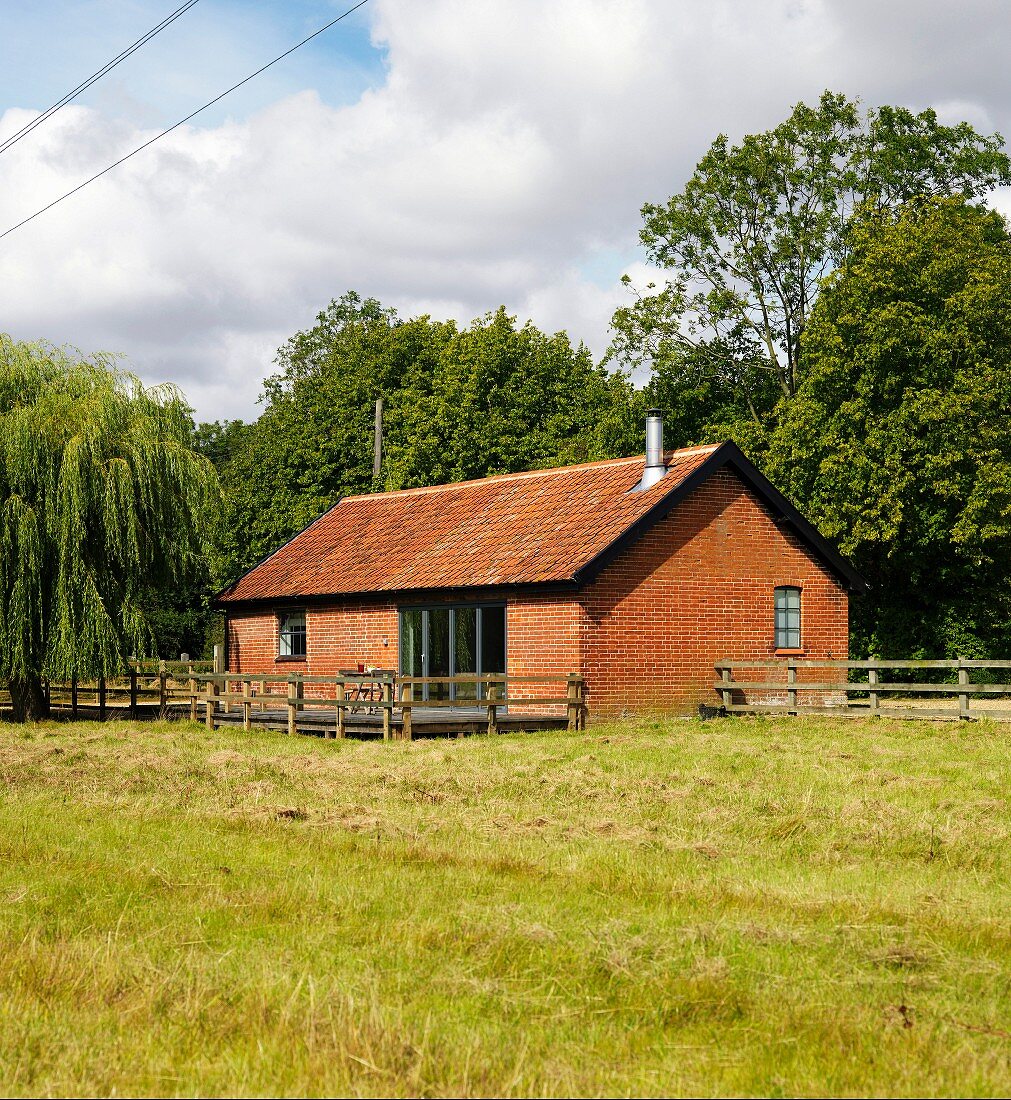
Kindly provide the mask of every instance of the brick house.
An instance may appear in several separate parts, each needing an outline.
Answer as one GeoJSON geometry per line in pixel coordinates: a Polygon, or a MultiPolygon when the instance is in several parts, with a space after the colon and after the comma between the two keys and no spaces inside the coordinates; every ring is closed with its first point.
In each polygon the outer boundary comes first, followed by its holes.
{"type": "MultiPolygon", "coordinates": [[[[712,688],[716,660],[775,656],[846,657],[848,650],[848,592],[865,584],[844,559],[731,443],[663,453],[660,418],[649,421],[647,456],[507,475],[427,488],[347,497],[217,597],[226,614],[228,671],[256,675],[295,671],[327,675],[361,664],[417,675],[579,673],[584,677],[591,718],[622,712],[687,712],[718,699],[712,688]]],[[[446,697],[449,685],[430,685],[431,698],[446,697]]]]}

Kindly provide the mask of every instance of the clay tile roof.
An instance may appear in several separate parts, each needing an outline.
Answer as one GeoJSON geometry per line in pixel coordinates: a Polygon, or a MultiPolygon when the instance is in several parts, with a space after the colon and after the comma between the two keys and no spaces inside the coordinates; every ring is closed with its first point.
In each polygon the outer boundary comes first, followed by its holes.
{"type": "Polygon", "coordinates": [[[433,487],[345,497],[309,527],[219,595],[219,602],[572,581],[579,570],[607,548],[697,469],[718,448],[710,446],[667,453],[668,473],[654,486],[642,492],[629,491],[640,479],[645,459],[639,457],[500,476],[433,487]]]}

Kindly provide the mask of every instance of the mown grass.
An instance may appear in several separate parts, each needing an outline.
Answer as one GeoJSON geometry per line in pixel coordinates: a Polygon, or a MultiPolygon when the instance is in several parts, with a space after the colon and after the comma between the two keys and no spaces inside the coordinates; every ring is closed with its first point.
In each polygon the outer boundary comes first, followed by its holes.
{"type": "Polygon", "coordinates": [[[585,732],[382,745],[203,729],[189,724],[0,726],[0,1086],[12,1094],[374,1094],[391,1095],[788,1094],[1007,1094],[1011,1087],[1010,726],[737,719],[626,723],[585,732]]]}

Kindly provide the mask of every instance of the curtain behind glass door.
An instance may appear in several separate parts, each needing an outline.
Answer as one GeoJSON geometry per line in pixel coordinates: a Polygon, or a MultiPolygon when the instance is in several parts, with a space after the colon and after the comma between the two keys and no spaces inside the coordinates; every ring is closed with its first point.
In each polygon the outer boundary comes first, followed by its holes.
{"type": "MultiPolygon", "coordinates": [[[[450,621],[450,609],[429,609],[426,613],[428,619],[427,676],[434,677],[450,677],[450,648],[451,644],[450,621]]],[[[428,686],[427,698],[434,700],[450,699],[450,685],[446,683],[433,683],[428,686]]]]}
{"type": "MultiPolygon", "coordinates": [[[[506,673],[506,622],[505,607],[481,607],[480,639],[481,643],[481,674],[490,673],[506,673]]],[[[482,697],[487,694],[488,684],[482,684],[482,697]]],[[[503,686],[500,682],[496,687],[501,698],[503,686]]]]}
{"type": "MultiPolygon", "coordinates": [[[[463,675],[473,675],[477,673],[477,609],[473,607],[461,607],[454,610],[454,676],[463,675]]],[[[476,699],[476,682],[455,685],[455,698],[463,700],[476,699]]]]}
{"type": "MultiPolygon", "coordinates": [[[[408,609],[401,612],[400,623],[400,662],[402,674],[409,676],[423,676],[423,612],[419,609],[408,609]]],[[[420,697],[420,693],[415,691],[415,697],[420,697]]]]}

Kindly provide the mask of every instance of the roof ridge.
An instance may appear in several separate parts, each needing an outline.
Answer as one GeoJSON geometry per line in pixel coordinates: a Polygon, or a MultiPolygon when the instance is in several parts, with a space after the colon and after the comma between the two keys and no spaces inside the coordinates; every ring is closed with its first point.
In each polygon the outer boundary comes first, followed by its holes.
{"type": "MultiPolygon", "coordinates": [[[[346,501],[397,497],[438,492],[482,484],[539,477],[585,469],[643,463],[646,455],[639,455],[613,459],[599,460],[567,466],[551,467],[489,476],[452,482],[374,493],[349,494],[342,497],[340,503],[346,501]]],[[[687,457],[716,450],[721,444],[710,444],[664,452],[665,462],[670,465],[677,457],[687,457]]]]}

